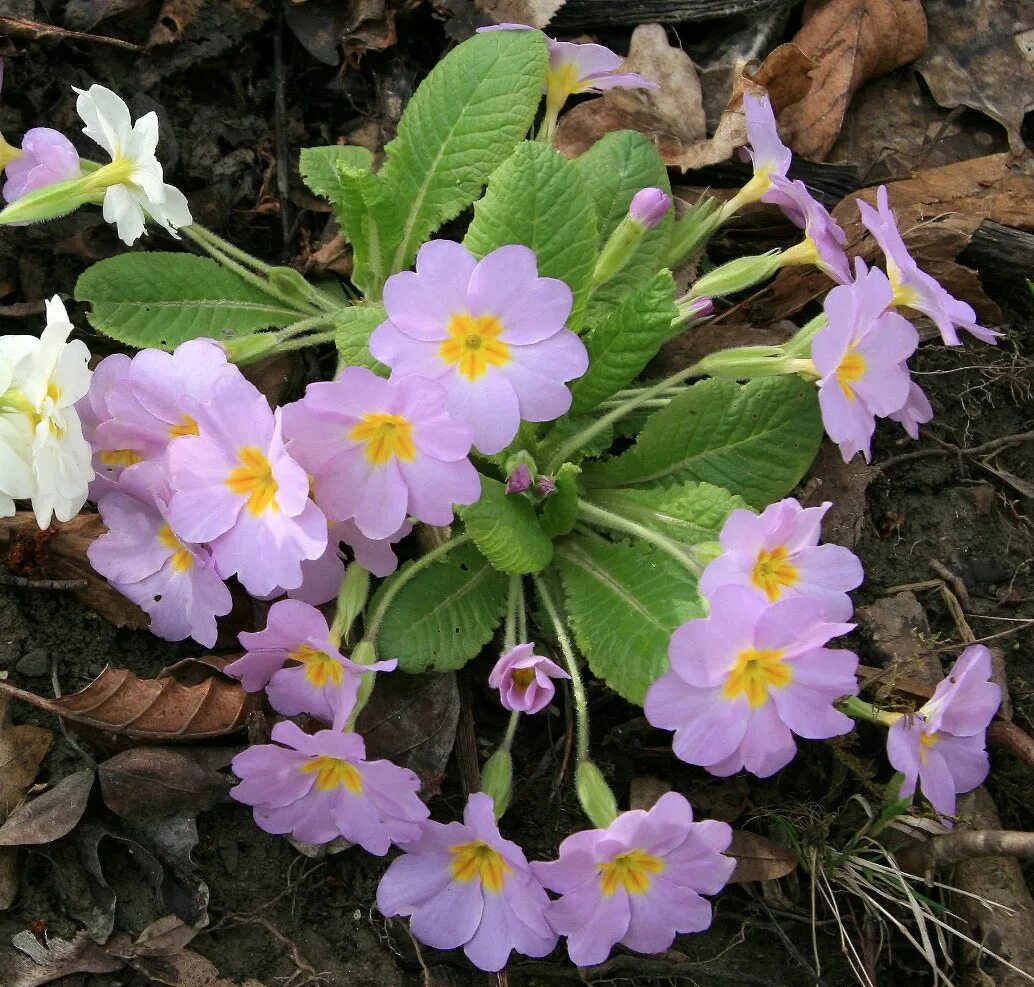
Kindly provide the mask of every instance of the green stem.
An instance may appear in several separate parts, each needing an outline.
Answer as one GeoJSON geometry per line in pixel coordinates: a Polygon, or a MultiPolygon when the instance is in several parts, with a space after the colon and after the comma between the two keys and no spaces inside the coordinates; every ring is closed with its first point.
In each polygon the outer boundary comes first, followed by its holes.
{"type": "Polygon", "coordinates": [[[509,581],[507,605],[504,628],[503,652],[507,653],[517,646],[517,611],[519,600],[521,577],[517,575],[511,575],[509,581]]]}
{"type": "Polygon", "coordinates": [[[280,353],[302,349],[306,347],[335,341],[337,337],[337,330],[331,330],[323,333],[315,333],[306,335],[300,338],[294,338],[277,346],[276,352],[280,353]]]}
{"type": "Polygon", "coordinates": [[[517,614],[517,628],[518,640],[523,643],[528,642],[528,635],[527,618],[525,597],[523,580],[520,580],[518,585],[519,595],[517,614]]]}
{"type": "Polygon", "coordinates": [[[575,708],[576,728],[576,750],[578,762],[588,761],[589,752],[589,725],[586,693],[576,657],[566,630],[553,600],[542,578],[537,574],[532,576],[538,593],[554,629],[566,669],[571,677],[571,685],[575,708]]]}
{"type": "Polygon", "coordinates": [[[182,230],[198,243],[197,237],[208,241],[210,245],[232,258],[237,260],[256,271],[267,274],[273,270],[273,266],[264,262],[219,236],[211,230],[199,223],[195,222],[182,230]]]}
{"type": "Polygon", "coordinates": [[[578,515],[590,524],[630,534],[657,547],[673,558],[683,567],[689,570],[695,577],[699,577],[703,569],[688,553],[686,548],[656,531],[636,522],[622,517],[581,499],[578,504],[578,515]]]}
{"type": "Polygon", "coordinates": [[[837,705],[837,709],[856,720],[868,722],[886,727],[890,727],[902,717],[903,713],[896,713],[884,710],[855,696],[843,698],[837,705]]]}
{"type": "Polygon", "coordinates": [[[505,734],[499,746],[499,750],[510,752],[512,745],[518,726],[521,714],[519,710],[513,710],[511,715],[505,734]]]}
{"type": "Polygon", "coordinates": [[[375,644],[380,627],[389,608],[406,584],[423,570],[441,559],[454,549],[471,541],[470,535],[465,533],[453,538],[434,549],[391,578],[390,584],[385,582],[387,589],[376,610],[369,620],[363,640],[371,644],[375,644]]]}

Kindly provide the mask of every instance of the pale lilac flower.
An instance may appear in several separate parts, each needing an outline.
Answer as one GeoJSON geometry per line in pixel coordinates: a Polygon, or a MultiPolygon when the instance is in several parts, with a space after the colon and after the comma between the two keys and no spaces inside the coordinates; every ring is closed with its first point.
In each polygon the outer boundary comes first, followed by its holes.
{"type": "Polygon", "coordinates": [[[911,379],[908,397],[904,406],[887,417],[901,424],[912,439],[919,439],[919,425],[929,422],[934,416],[933,408],[927,396],[920,386],[915,381],[911,379]]]}
{"type": "Polygon", "coordinates": [[[530,489],[532,485],[532,475],[529,466],[525,463],[519,463],[508,478],[506,486],[506,494],[518,494],[523,493],[530,489]]]}
{"type": "Polygon", "coordinates": [[[73,145],[62,133],[49,128],[33,128],[26,132],[22,140],[21,154],[8,163],[5,170],[7,179],[3,189],[3,198],[9,203],[49,185],[81,177],[80,159],[73,145]]]}
{"type": "Polygon", "coordinates": [[[166,454],[173,491],[168,513],[174,532],[187,541],[209,544],[221,576],[236,574],[247,591],[257,596],[269,595],[276,587],[293,588],[302,583],[301,562],[321,557],[327,546],[327,519],[309,498],[309,482],[305,470],[287,453],[281,435],[281,411],[273,413],[261,392],[246,393],[233,378],[216,380],[209,412],[210,426],[203,434],[186,434],[169,443],[166,454]]]}
{"type": "Polygon", "coordinates": [[[429,820],[423,823],[420,838],[403,846],[404,855],[393,861],[382,878],[377,891],[377,907],[387,917],[408,915],[413,937],[434,948],[450,949],[462,946],[469,960],[480,969],[491,973],[504,968],[512,950],[526,956],[541,957],[552,951],[558,939],[544,918],[550,900],[518,845],[501,837],[493,811],[493,800],[485,793],[474,793],[468,798],[463,822],[439,823],[429,820]]]}
{"type": "Polygon", "coordinates": [[[649,811],[633,810],[621,814],[608,828],[578,832],[561,842],[558,861],[532,864],[532,869],[546,887],[562,896],[550,904],[546,919],[558,934],[567,936],[569,957],[577,966],[591,966],[605,961],[617,942],[641,953],[659,953],[671,947],[676,933],[701,932],[712,924],[712,908],[702,895],[717,893],[728,881],[735,867],[735,859],[723,854],[733,840],[730,825],[712,820],[695,822],[688,801],[680,794],[668,791],[649,811]]]}
{"type": "Polygon", "coordinates": [[[783,143],[780,137],[774,112],[767,94],[759,94],[748,91],[743,94],[743,104],[749,144],[745,151],[752,161],[754,174],[751,184],[756,187],[757,195],[751,198],[756,199],[771,187],[773,178],[785,178],[792,160],[792,152],[783,143]]]}
{"type": "Polygon", "coordinates": [[[183,543],[172,530],[167,519],[168,489],[154,482],[154,473],[137,467],[124,472],[115,490],[104,495],[97,506],[108,532],[93,541],[86,552],[92,566],[120,592],[151,616],[150,630],[158,636],[175,642],[190,637],[207,647],[215,646],[217,638],[216,617],[228,614],[232,607],[231,595],[217,572],[209,550],[200,545],[183,543]]]}
{"type": "Polygon", "coordinates": [[[129,356],[124,354],[113,354],[103,359],[96,367],[91,378],[89,391],[76,405],[85,438],[94,451],[93,462],[95,477],[89,487],[89,499],[96,503],[106,494],[118,490],[117,482],[124,469],[142,461],[142,457],[133,450],[107,450],[102,448],[97,434],[100,424],[111,420],[112,414],[107,405],[107,397],[111,394],[127,387],[127,378],[131,361],[129,356]]]}
{"type": "Polygon", "coordinates": [[[513,244],[497,248],[479,262],[467,248],[451,241],[433,240],[420,247],[414,272],[394,274],[384,286],[384,302],[389,318],[371,334],[370,352],[399,375],[413,374],[439,381],[447,391],[449,413],[466,422],[472,431],[474,445],[485,455],[500,452],[515,437],[521,421],[552,421],[569,410],[573,397],[565,383],[585,373],[589,356],[581,339],[565,326],[572,304],[572,291],[562,280],[538,277],[536,254],[526,246],[513,244]]]}
{"type": "Polygon", "coordinates": [[[324,729],[310,736],[289,720],[275,724],[271,735],[276,744],[252,746],[233,758],[232,769],[241,781],[230,793],[235,800],[254,807],[255,823],[266,832],[291,835],[301,843],[320,845],[341,837],[362,846],[366,851],[383,857],[393,843],[406,843],[418,838],[428,811],[417,795],[421,783],[415,773],[386,760],[367,761],[364,740],[356,734],[324,729]]]}
{"type": "Polygon", "coordinates": [[[629,208],[629,217],[649,231],[654,229],[664,218],[671,208],[672,202],[671,196],[660,188],[649,187],[641,190],[632,198],[629,208]]]}
{"type": "Polygon", "coordinates": [[[444,526],[453,520],[453,504],[471,504],[481,496],[480,477],[468,458],[471,440],[469,427],[446,411],[446,393],[438,383],[414,375],[384,380],[363,367],[349,367],[334,381],[309,384],[304,398],[282,409],[290,451],[313,478],[313,494],[317,504],[334,521],[352,520],[367,539],[380,540],[393,538],[410,514],[429,525],[444,526]]]}
{"type": "Polygon", "coordinates": [[[893,767],[905,775],[900,797],[912,796],[920,784],[924,795],[940,814],[950,817],[955,812],[956,794],[968,792],[979,786],[987,776],[989,767],[986,745],[986,731],[1001,702],[1001,688],[990,680],[992,672],[991,654],[984,645],[972,645],[961,654],[948,677],[939,683],[932,698],[913,716],[902,717],[892,725],[888,733],[888,757],[893,767]]]}
{"type": "Polygon", "coordinates": [[[673,751],[681,760],[704,767],[713,775],[728,776],[743,768],[760,777],[768,777],[790,762],[796,753],[794,734],[809,739],[825,739],[850,732],[854,722],[834,707],[835,701],[859,691],[855,675],[859,659],[853,652],[822,647],[831,639],[853,630],[854,624],[826,621],[819,602],[799,595],[770,605],[753,590],[731,584],[718,589],[711,598],[710,616],[685,623],[673,633],[669,648],[671,670],[649,687],[644,706],[648,722],[662,729],[674,730],[673,751]]]}
{"type": "Polygon", "coordinates": [[[920,269],[908,251],[898,229],[894,214],[889,205],[887,187],[881,186],[877,193],[877,209],[859,199],[858,203],[863,223],[879,244],[885,256],[887,272],[893,289],[893,304],[919,310],[936,324],[946,345],[953,346],[961,345],[957,329],[963,329],[982,341],[993,344],[1002,334],[977,324],[975,313],[971,306],[953,296],[934,278],[920,269]]]}
{"type": "Polygon", "coordinates": [[[849,261],[843,248],[847,242],[846,234],[824,206],[812,197],[803,182],[775,175],[771,177],[771,187],[762,197],[761,201],[778,205],[789,219],[806,233],[805,241],[786,252],[800,258],[795,262],[813,264],[839,284],[848,284],[852,281],[849,261]]]}
{"type": "Polygon", "coordinates": [[[362,674],[395,669],[396,660],[359,665],[342,655],[330,638],[330,629],[322,613],[310,604],[288,599],[274,603],[268,614],[266,628],[259,632],[241,632],[238,637],[246,652],[244,656],[226,666],[225,673],[240,678],[245,691],[255,692],[265,689],[273,709],[288,716],[309,714],[341,730],[354,708],[362,674]]]}
{"type": "Polygon", "coordinates": [[[861,585],[864,576],[860,559],[847,548],[833,544],[819,545],[822,519],[832,505],[828,501],[819,507],[804,508],[793,497],[769,505],[760,516],[744,508],[731,512],[720,533],[722,554],[709,564],[701,576],[700,590],[708,598],[724,585],[745,586],[770,603],[798,596],[809,597],[821,605],[827,620],[849,620],[853,607],[847,593],[861,585]]]}
{"type": "Polygon", "coordinates": [[[830,438],[839,444],[845,463],[860,451],[869,462],[876,417],[886,417],[902,410],[910,396],[910,376],[905,362],[918,346],[918,333],[910,323],[895,312],[886,310],[892,299],[892,288],[885,274],[877,269],[867,270],[861,259],[856,259],[856,278],[855,283],[832,288],[824,303],[828,324],[817,333],[812,342],[812,356],[819,378],[819,398],[824,427],[830,438]]]}
{"type": "Polygon", "coordinates": [[[549,658],[534,654],[535,646],[531,643],[522,643],[511,649],[500,657],[489,676],[488,683],[490,687],[499,690],[501,704],[506,710],[535,714],[547,707],[555,694],[554,679],[569,679],[570,675],[549,658]]]}

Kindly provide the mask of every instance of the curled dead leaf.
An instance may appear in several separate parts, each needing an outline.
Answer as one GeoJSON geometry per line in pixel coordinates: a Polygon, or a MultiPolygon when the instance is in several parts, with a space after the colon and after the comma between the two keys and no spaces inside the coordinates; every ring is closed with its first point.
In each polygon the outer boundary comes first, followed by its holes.
{"type": "Polygon", "coordinates": [[[81,691],[55,699],[43,697],[0,681],[0,691],[68,720],[101,730],[150,742],[195,740],[226,735],[242,729],[249,714],[256,704],[255,696],[244,691],[238,683],[222,675],[214,675],[199,684],[186,686],[172,677],[141,679],[129,670],[106,666],[98,676],[81,691]]]}
{"type": "Polygon", "coordinates": [[[49,790],[15,809],[0,828],[0,846],[32,846],[50,843],[65,836],[75,828],[85,811],[93,785],[94,769],[84,769],[64,778],[49,790]]]}
{"type": "Polygon", "coordinates": [[[787,143],[798,155],[822,161],[837,140],[851,96],[865,82],[915,60],[925,51],[927,42],[927,22],[920,0],[812,0],[805,8],[803,24],[793,41],[817,63],[809,93],[779,116],[780,130],[787,143]]]}
{"type": "Polygon", "coordinates": [[[476,6],[494,19],[496,23],[521,23],[537,28],[545,28],[563,5],[566,0],[475,0],[476,6]]]}
{"type": "Polygon", "coordinates": [[[122,752],[100,764],[98,770],[102,796],[108,807],[121,817],[162,816],[209,809],[226,798],[230,786],[223,776],[192,751],[160,747],[139,747],[122,752]]]}
{"type": "Polygon", "coordinates": [[[736,859],[736,867],[729,883],[745,883],[755,881],[774,880],[787,876],[798,867],[798,857],[794,851],[763,836],[740,830],[734,831],[732,844],[726,853],[736,859]]]}
{"type": "Polygon", "coordinates": [[[172,43],[181,40],[184,30],[195,19],[205,0],[165,0],[148,38],[148,47],[172,43]]]}

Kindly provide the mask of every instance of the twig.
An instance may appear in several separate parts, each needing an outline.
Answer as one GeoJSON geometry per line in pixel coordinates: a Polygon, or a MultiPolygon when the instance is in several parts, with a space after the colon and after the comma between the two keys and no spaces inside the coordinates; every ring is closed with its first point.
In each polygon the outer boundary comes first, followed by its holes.
{"type": "Polygon", "coordinates": [[[890,457],[875,466],[877,470],[882,471],[905,462],[930,456],[964,455],[974,457],[990,454],[1011,446],[1034,440],[1034,432],[1027,432],[998,438],[974,447],[964,448],[942,440],[933,435],[927,437],[941,448],[926,448],[890,457]]]}
{"type": "Polygon", "coordinates": [[[958,599],[967,609],[972,605],[967,588],[960,576],[951,570],[937,559],[929,559],[929,567],[947,583],[951,586],[958,599]]]}
{"type": "Polygon", "coordinates": [[[931,838],[897,853],[896,857],[902,870],[916,874],[927,874],[934,870],[970,859],[997,856],[1008,856],[1034,860],[1034,833],[1002,830],[962,830],[931,838]]]}
{"type": "Polygon", "coordinates": [[[395,920],[403,927],[413,946],[418,963],[421,969],[424,987],[433,987],[434,983],[434,978],[423,957],[421,946],[410,930],[409,923],[405,921],[395,920]]]}
{"type": "MultiPolygon", "coordinates": [[[[63,717],[58,716],[58,723],[66,741],[89,765],[93,769],[97,769],[97,763],[71,735],[63,717]]],[[[53,691],[56,699],[61,699],[62,693],[58,676],[58,660],[56,656],[51,659],[51,678],[53,691]]]]}
{"type": "Polygon", "coordinates": [[[85,41],[110,45],[132,51],[141,51],[140,46],[117,38],[68,30],[53,25],[18,17],[0,17],[0,31],[13,37],[26,39],[36,42],[49,39],[85,41]]]}
{"type": "Polygon", "coordinates": [[[82,589],[88,587],[88,580],[82,578],[78,579],[56,580],[52,579],[38,579],[7,574],[0,574],[0,585],[43,590],[53,590],[57,591],[82,589]]]}
{"type": "Polygon", "coordinates": [[[987,735],[989,742],[1009,750],[1034,771],[1034,739],[1015,723],[1003,720],[997,720],[990,725],[987,735]]]}
{"type": "Polygon", "coordinates": [[[298,985],[314,982],[319,983],[323,981],[330,975],[328,971],[319,972],[308,962],[295,942],[281,932],[267,920],[257,916],[235,915],[226,917],[239,924],[257,924],[266,930],[272,938],[289,951],[291,959],[296,968],[295,973],[285,982],[285,987],[294,983],[296,977],[300,974],[304,975],[306,979],[300,981],[298,985]]]}

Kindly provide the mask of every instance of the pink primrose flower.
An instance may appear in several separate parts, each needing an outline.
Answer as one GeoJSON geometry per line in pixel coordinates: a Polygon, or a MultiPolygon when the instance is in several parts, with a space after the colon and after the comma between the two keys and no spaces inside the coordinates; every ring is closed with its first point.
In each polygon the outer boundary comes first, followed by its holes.
{"type": "Polygon", "coordinates": [[[868,462],[871,457],[871,443],[877,417],[886,417],[902,411],[910,399],[911,379],[905,362],[917,348],[919,340],[915,327],[897,313],[887,310],[894,293],[885,274],[877,269],[867,270],[863,261],[856,259],[856,282],[832,288],[824,304],[829,323],[817,333],[812,342],[812,357],[819,376],[819,398],[824,427],[830,438],[839,444],[845,462],[861,451],[868,462]]]}
{"type": "Polygon", "coordinates": [[[185,435],[170,443],[166,452],[173,492],[168,511],[173,530],[187,541],[209,544],[221,576],[236,574],[244,587],[255,596],[269,595],[276,587],[293,588],[302,584],[301,562],[320,558],[327,546],[327,524],[323,514],[309,498],[309,481],[305,471],[287,452],[281,436],[281,411],[274,414],[258,389],[242,389],[235,377],[215,381],[212,399],[205,409],[205,432],[185,435]]]}
{"type": "Polygon", "coordinates": [[[846,234],[824,206],[812,197],[803,182],[774,175],[771,179],[771,188],[762,197],[762,201],[778,205],[792,222],[806,232],[802,253],[807,254],[810,262],[839,284],[848,284],[852,281],[849,261],[843,248],[847,242],[846,234]]]}
{"type": "Polygon", "coordinates": [[[504,968],[513,949],[524,956],[541,957],[552,951],[558,939],[544,917],[550,900],[519,846],[501,837],[494,815],[492,799],[482,792],[470,795],[464,813],[464,821],[442,824],[429,820],[423,823],[419,838],[403,846],[404,855],[391,862],[378,887],[377,906],[386,917],[409,915],[412,936],[435,949],[450,949],[462,946],[469,960],[482,971],[494,972],[504,968]]]}
{"type": "Polygon", "coordinates": [[[649,810],[624,811],[608,828],[577,832],[561,843],[558,861],[532,864],[532,869],[546,887],[562,896],[548,907],[547,918],[554,931],[567,937],[569,957],[578,967],[603,963],[618,942],[640,953],[659,953],[671,947],[676,933],[700,932],[711,926],[712,908],[702,895],[716,893],[725,886],[735,867],[734,859],[723,854],[732,841],[732,830],[727,823],[712,821],[694,822],[691,807],[682,795],[669,791],[649,810]]]}
{"type": "Polygon", "coordinates": [[[803,508],[795,498],[787,498],[768,507],[759,515],[743,508],[729,514],[719,537],[723,553],[706,567],[700,581],[700,589],[708,599],[721,587],[731,585],[747,587],[770,603],[798,596],[813,599],[821,605],[827,620],[849,620],[853,607],[847,593],[861,585],[864,575],[861,563],[856,555],[846,548],[833,544],[819,545],[822,518],[832,505],[828,501],[819,507],[803,508]]]}
{"type": "Polygon", "coordinates": [[[804,596],[791,597],[770,605],[754,589],[728,584],[712,594],[710,616],[688,622],[673,633],[669,649],[671,669],[649,688],[644,707],[648,721],[656,727],[675,731],[673,748],[677,757],[719,776],[728,776],[743,768],[759,777],[768,777],[789,763],[796,754],[795,734],[808,739],[825,739],[850,732],[854,722],[833,706],[838,699],[857,694],[857,656],[849,651],[824,648],[828,640],[853,630],[854,624],[826,621],[821,603],[804,596]]]}
{"type": "Polygon", "coordinates": [[[631,201],[629,208],[629,217],[649,231],[654,229],[664,218],[672,207],[672,197],[661,189],[654,187],[648,187],[637,192],[631,201]]]}
{"type": "Polygon", "coordinates": [[[310,384],[303,399],[282,409],[290,452],[313,478],[314,499],[332,521],[352,521],[365,538],[376,541],[395,538],[409,514],[430,525],[445,526],[453,520],[453,504],[471,504],[481,494],[480,477],[468,457],[471,441],[469,427],[446,411],[446,393],[437,382],[418,376],[395,377],[386,381],[363,367],[349,367],[334,381],[310,384]]]}
{"type": "Polygon", "coordinates": [[[589,356],[580,338],[564,326],[572,306],[572,292],[562,280],[538,277],[536,254],[524,245],[503,245],[479,262],[467,248],[451,241],[433,240],[420,247],[414,272],[402,272],[389,278],[383,292],[388,319],[371,334],[370,352],[398,375],[414,374],[438,381],[448,392],[448,411],[471,427],[474,445],[484,454],[498,453],[514,439],[521,421],[552,421],[569,410],[573,397],[565,383],[585,373],[589,356]]]}
{"type": "Polygon", "coordinates": [[[137,467],[126,471],[115,488],[100,498],[99,511],[108,530],[89,546],[87,554],[92,566],[120,592],[151,615],[150,631],[172,642],[191,637],[206,647],[214,646],[217,639],[216,617],[228,614],[232,607],[231,595],[217,571],[210,553],[203,545],[184,543],[174,532],[167,519],[168,488],[154,482],[154,473],[137,467]]]}
{"type": "Polygon", "coordinates": [[[957,794],[971,791],[983,782],[989,771],[985,732],[1001,704],[1001,688],[989,680],[992,673],[991,654],[984,645],[971,645],[961,654],[948,677],[939,683],[932,698],[913,716],[901,717],[888,731],[888,757],[893,767],[905,775],[900,795],[908,798],[920,785],[924,795],[942,816],[952,816],[955,811],[957,794]]]}
{"type": "Polygon", "coordinates": [[[877,241],[885,256],[887,272],[893,291],[893,304],[919,310],[936,324],[946,345],[953,346],[961,345],[957,330],[963,329],[982,341],[993,344],[1002,334],[976,324],[975,313],[971,306],[953,296],[933,277],[920,269],[906,247],[889,204],[887,188],[881,185],[877,193],[877,209],[858,199],[863,223],[877,241]]]}
{"type": "Polygon", "coordinates": [[[299,842],[320,845],[341,837],[362,846],[367,852],[383,857],[393,843],[405,843],[418,838],[428,811],[417,795],[421,783],[415,773],[386,760],[367,761],[364,740],[356,734],[325,730],[309,735],[291,721],[283,721],[272,727],[273,744],[252,746],[233,758],[232,769],[241,782],[231,790],[231,798],[253,807],[256,824],[268,833],[290,833],[299,842]]]}
{"type": "Polygon", "coordinates": [[[281,600],[270,607],[265,630],[258,632],[241,632],[238,637],[246,652],[243,657],[226,666],[226,673],[240,678],[245,689],[251,693],[265,689],[273,709],[288,716],[308,714],[333,725],[336,730],[342,729],[355,706],[362,674],[395,669],[397,662],[393,660],[366,665],[358,665],[342,655],[330,638],[330,629],[322,613],[314,607],[296,600],[281,600]]]}
{"type": "Polygon", "coordinates": [[[771,187],[773,177],[785,178],[792,160],[792,152],[785,146],[780,138],[774,112],[767,94],[758,94],[748,91],[742,96],[749,144],[744,153],[751,159],[754,170],[754,179],[761,190],[771,187]]]}
{"type": "Polygon", "coordinates": [[[488,680],[489,687],[499,690],[501,705],[508,710],[532,714],[540,712],[552,701],[555,691],[553,679],[569,679],[570,675],[549,658],[534,654],[535,646],[531,643],[522,643],[502,655],[493,668],[488,680]]]}

